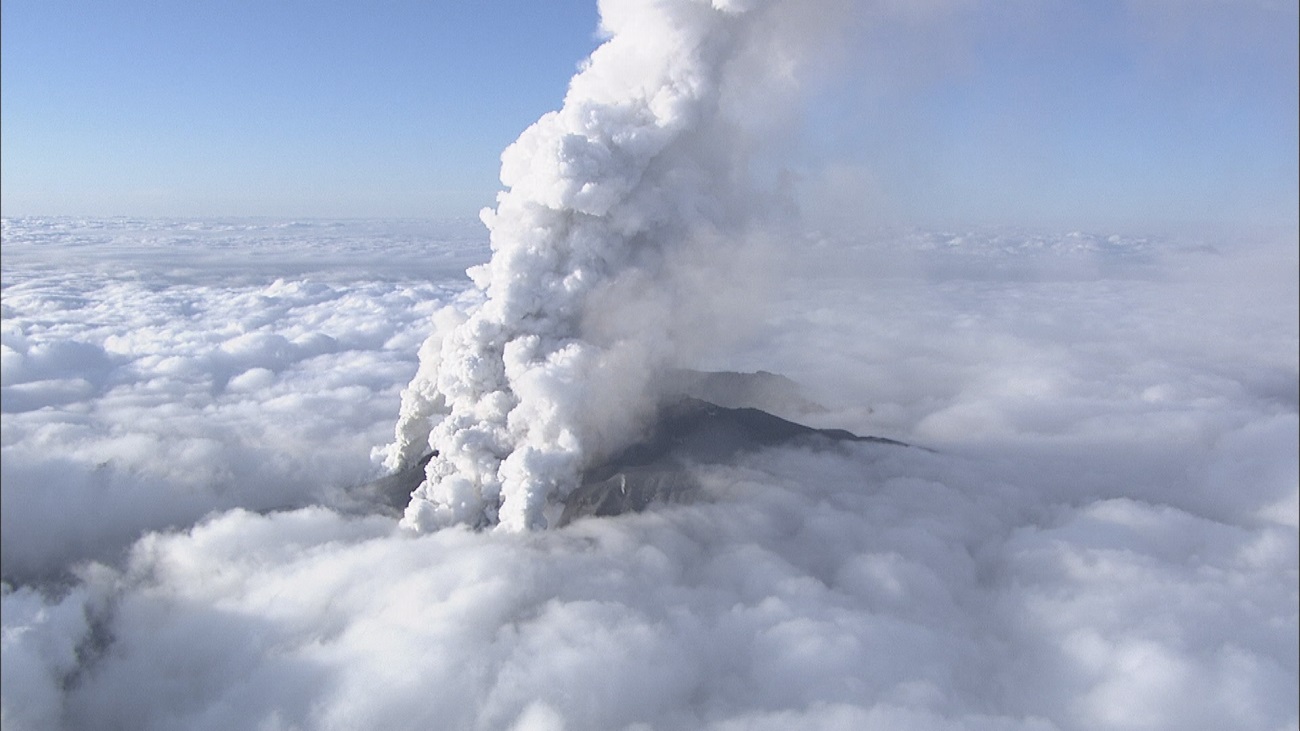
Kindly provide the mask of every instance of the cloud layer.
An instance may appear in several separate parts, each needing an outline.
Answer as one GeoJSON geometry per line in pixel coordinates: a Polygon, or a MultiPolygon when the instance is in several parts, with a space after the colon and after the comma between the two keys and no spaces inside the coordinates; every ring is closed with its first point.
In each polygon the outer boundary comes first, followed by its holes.
{"type": "Polygon", "coordinates": [[[6,221],[3,346],[3,564],[6,577],[45,574],[78,559],[103,558],[126,547],[141,531],[190,524],[211,510],[241,507],[258,510],[323,502],[338,503],[337,489],[368,477],[363,458],[385,433],[379,426],[395,410],[397,383],[408,376],[431,310],[464,286],[456,280],[466,263],[483,259],[478,230],[471,249],[457,224],[436,231],[439,254],[428,259],[419,249],[430,245],[431,232],[414,230],[402,239],[400,223],[378,237],[362,223],[351,227],[64,221],[6,221]],[[360,241],[376,263],[360,277],[353,273],[360,241]],[[408,261],[404,276],[383,276],[408,261]]]}
{"type": "Polygon", "coordinates": [[[1294,242],[1182,242],[1087,234],[901,232],[802,242],[772,292],[771,318],[736,341],[731,360],[698,365],[787,372],[829,407],[819,423],[931,446],[936,452],[863,444],[826,451],[774,450],[699,472],[705,500],[538,533],[510,534],[453,529],[414,537],[386,518],[351,513],[341,488],[370,474],[369,448],[384,441],[430,317],[462,293],[461,262],[485,256],[482,240],[429,229],[394,241],[373,225],[203,228],[222,250],[221,266],[184,266],[195,233],[181,224],[6,220],[4,248],[3,711],[5,728],[703,728],[1132,729],[1293,727],[1297,717],[1297,383],[1294,242]],[[357,255],[389,274],[358,269],[357,255]]]}

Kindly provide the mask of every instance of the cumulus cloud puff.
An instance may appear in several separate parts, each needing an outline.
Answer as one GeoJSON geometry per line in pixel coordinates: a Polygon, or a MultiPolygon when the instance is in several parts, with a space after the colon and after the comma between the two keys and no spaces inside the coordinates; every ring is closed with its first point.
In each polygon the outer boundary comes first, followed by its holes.
{"type": "MultiPolygon", "coordinates": [[[[778,291],[777,316],[739,345],[728,367],[787,371],[828,407],[817,420],[934,447],[935,451],[855,444],[821,452],[780,448],[698,471],[702,500],[538,533],[476,532],[461,528],[414,536],[388,518],[351,513],[337,488],[367,476],[369,447],[383,440],[429,321],[461,292],[460,280],[373,278],[327,265],[296,274],[313,247],[281,244],[281,267],[250,266],[236,275],[159,267],[130,252],[130,236],[88,245],[47,222],[6,222],[41,245],[5,245],[4,562],[3,708],[5,728],[293,728],[923,728],[1018,729],[1287,728],[1297,721],[1296,326],[1294,256],[1275,245],[1223,253],[1133,237],[1015,233],[902,233],[878,239],[809,240],[778,291]],[[54,390],[10,408],[9,388],[56,378],[88,383],[75,398],[54,390]],[[64,341],[78,343],[58,365],[40,358],[64,341]]],[[[232,235],[232,251],[257,252],[273,233],[262,229],[232,235]]],[[[391,254],[391,243],[371,238],[374,259],[391,254]]]]}
{"type": "Polygon", "coordinates": [[[608,42],[575,79],[564,109],[544,117],[503,156],[504,192],[484,231],[458,223],[5,220],[2,311],[3,635],[0,710],[5,728],[910,729],[1285,729],[1297,725],[1300,440],[1296,237],[1188,241],[1081,232],[853,230],[798,235],[757,214],[783,200],[751,176],[743,140],[718,146],[757,83],[776,89],[804,47],[791,3],[603,3],[608,42]],[[926,447],[870,443],[759,450],[729,464],[693,467],[700,499],[543,531],[472,529],[497,519],[509,529],[541,526],[546,504],[587,461],[633,435],[659,368],[676,365],[788,374],[824,407],[810,421],[926,447]],[[348,487],[375,475],[369,451],[394,433],[397,440],[378,454],[400,467],[432,447],[441,450],[403,523],[368,511],[348,487]],[[775,238],[736,265],[774,271],[753,299],[727,295],[761,281],[714,265],[775,238]],[[746,51],[786,39],[789,53],[761,59],[746,51]]]}
{"type": "MultiPolygon", "coordinates": [[[[365,479],[369,470],[355,461],[383,438],[380,425],[396,406],[395,380],[407,378],[430,311],[461,288],[462,262],[482,258],[482,243],[475,238],[472,257],[454,225],[438,232],[452,266],[441,274],[427,263],[413,264],[403,278],[383,278],[384,263],[360,277],[351,272],[358,236],[372,247],[378,242],[363,225],[345,232],[326,226],[295,238],[285,228],[146,224],[8,221],[5,230],[3,357],[3,566],[6,577],[41,575],[79,559],[103,558],[121,550],[144,530],[189,525],[209,511],[238,506],[257,510],[336,501],[339,487],[365,479]],[[229,277],[219,265],[202,273],[173,266],[198,248],[192,267],[216,249],[235,259],[254,260],[229,277]],[[273,253],[278,266],[256,261],[273,253]]],[[[431,233],[369,252],[375,258],[407,259],[431,233]]]]}
{"type": "Polygon", "coordinates": [[[491,232],[492,259],[470,273],[482,297],[432,335],[422,350],[421,367],[405,392],[394,441],[383,457],[389,470],[402,470],[432,452],[425,478],[406,510],[405,525],[422,531],[454,524],[497,525],[510,531],[548,526],[547,510],[576,487],[583,469],[632,442],[655,404],[655,381],[699,335],[682,323],[681,301],[694,316],[709,306],[685,294],[693,283],[681,275],[702,256],[716,263],[746,239],[754,222],[770,223],[775,196],[754,183],[748,173],[749,108],[760,103],[744,94],[766,82],[764,103],[773,108],[782,80],[789,87],[801,44],[782,41],[794,3],[673,1],[644,3],[610,0],[601,4],[602,30],[608,36],[572,80],[562,108],[544,115],[502,154],[501,181],[507,188],[482,218],[491,232]]]}

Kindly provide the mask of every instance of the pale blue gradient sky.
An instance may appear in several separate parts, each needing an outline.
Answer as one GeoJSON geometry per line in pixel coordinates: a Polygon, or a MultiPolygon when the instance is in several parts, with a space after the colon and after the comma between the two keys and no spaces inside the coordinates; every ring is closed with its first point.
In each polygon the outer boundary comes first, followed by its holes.
{"type": "MultiPolygon", "coordinates": [[[[3,211],[5,215],[324,216],[469,216],[494,199],[500,152],[524,127],[562,101],[568,78],[597,43],[595,2],[226,2],[6,0],[2,12],[3,211]]],[[[928,0],[901,16],[863,23],[839,72],[812,96],[802,136],[791,142],[784,162],[799,173],[805,196],[869,220],[1099,226],[1211,222],[1295,225],[1297,186],[1297,12],[1294,4],[1221,0],[1035,1],[975,4],[958,0],[928,0]]]]}

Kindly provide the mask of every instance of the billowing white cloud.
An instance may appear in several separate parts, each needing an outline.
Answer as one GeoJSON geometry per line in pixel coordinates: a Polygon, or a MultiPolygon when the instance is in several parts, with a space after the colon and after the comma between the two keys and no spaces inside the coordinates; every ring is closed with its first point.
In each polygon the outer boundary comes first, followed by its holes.
{"type": "MultiPolygon", "coordinates": [[[[609,41],[575,79],[564,108],[539,120],[503,157],[504,192],[484,232],[455,224],[5,220],[2,319],[3,666],[0,703],[5,728],[902,729],[1284,729],[1297,725],[1300,439],[1296,239],[1192,241],[1081,233],[859,231],[840,218],[839,239],[795,230],[735,114],[780,85],[816,33],[796,22],[795,4],[675,1],[602,4],[609,41]],[[635,435],[659,368],[675,365],[788,374],[827,408],[807,415],[817,425],[900,439],[929,449],[873,444],[769,448],[722,465],[695,466],[699,500],[542,531],[474,530],[468,524],[499,519],[508,529],[540,525],[547,497],[562,494],[582,466],[635,435]],[[389,467],[440,449],[404,523],[437,530],[413,533],[345,489],[373,475],[371,448],[388,441],[389,467]]],[[[939,2],[907,22],[950,12],[939,2]]],[[[779,107],[757,125],[782,125],[779,107]]]]}
{"type": "MultiPolygon", "coordinates": [[[[70,222],[6,221],[3,353],[3,557],[5,576],[43,575],[78,559],[112,557],[145,530],[188,525],[213,509],[284,507],[339,500],[338,489],[367,478],[366,456],[396,408],[398,384],[409,376],[430,312],[460,289],[462,262],[483,258],[481,242],[471,257],[455,226],[437,232],[450,268],[415,264],[403,278],[383,278],[385,262],[360,277],[352,271],[358,236],[376,246],[364,225],[342,230],[327,226],[288,229],[117,223],[117,229],[70,222]],[[235,271],[229,275],[218,266],[198,273],[184,265],[190,248],[199,260],[223,249],[235,271]]],[[[431,235],[427,231],[368,253],[374,258],[407,259],[431,235]]]]}
{"type": "Polygon", "coordinates": [[[417,538],[400,535],[390,520],[348,518],[317,508],[265,516],[232,511],[179,534],[149,537],[136,545],[125,570],[87,575],[84,593],[48,608],[52,614],[79,600],[102,634],[98,647],[83,626],[29,620],[15,645],[18,655],[75,636],[82,651],[81,669],[72,679],[53,651],[38,655],[49,683],[63,682],[62,722],[71,727],[347,726],[505,728],[527,720],[562,719],[566,728],[732,728],[753,725],[943,724],[959,728],[1172,728],[1199,717],[1226,727],[1281,728],[1294,712],[1292,648],[1278,632],[1293,615],[1295,554],[1294,531],[1279,525],[1242,528],[1128,498],[1035,507],[1035,485],[1001,485],[976,463],[912,450],[876,447],[838,454],[776,452],[750,463],[703,473],[710,501],[529,535],[449,530],[417,538]]]}
{"type": "Polygon", "coordinates": [[[391,470],[403,469],[433,451],[424,480],[407,509],[404,524],[421,531],[454,524],[495,525],[511,530],[545,527],[553,504],[575,487],[584,468],[633,441],[654,405],[655,380],[700,336],[682,320],[702,311],[686,266],[708,258],[715,266],[752,233],[753,224],[774,222],[781,197],[757,184],[748,170],[752,112],[786,108],[798,65],[809,52],[809,20],[823,13],[796,13],[797,3],[675,1],[658,4],[609,0],[601,4],[602,30],[608,36],[572,80],[561,110],[545,114],[502,154],[501,178],[506,189],[483,218],[491,233],[493,258],[471,274],[481,295],[426,343],[416,377],[404,392],[402,412],[384,462],[391,470]]]}
{"type": "MultiPolygon", "coordinates": [[[[787,371],[828,407],[818,424],[901,438],[939,451],[860,445],[826,451],[774,450],[699,471],[703,500],[614,518],[580,520],[562,530],[516,534],[455,528],[417,537],[385,517],[349,514],[335,489],[367,474],[369,446],[383,442],[429,320],[460,288],[366,275],[327,264],[297,275],[314,235],[284,246],[281,263],[213,273],[151,266],[147,255],[127,253],[106,269],[107,241],[71,264],[72,241],[50,229],[41,246],[6,246],[4,343],[23,358],[52,342],[79,342],[67,364],[30,358],[4,388],[62,378],[91,384],[73,401],[64,393],[4,413],[5,576],[51,576],[89,556],[73,578],[5,588],[2,693],[5,728],[295,728],[960,728],[979,729],[1286,728],[1297,719],[1296,320],[1294,254],[1284,247],[1206,252],[1163,241],[1087,235],[917,234],[805,243],[773,289],[775,318],[737,342],[728,368],[787,371]]],[[[238,233],[227,251],[250,256],[266,244],[263,230],[238,233]]]]}

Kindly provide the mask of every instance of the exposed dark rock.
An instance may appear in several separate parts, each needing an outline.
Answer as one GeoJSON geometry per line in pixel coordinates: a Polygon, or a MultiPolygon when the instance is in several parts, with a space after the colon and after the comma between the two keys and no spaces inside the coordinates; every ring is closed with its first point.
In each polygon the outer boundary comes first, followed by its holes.
{"type": "Polygon", "coordinates": [[[359,504],[373,506],[377,511],[395,516],[400,516],[409,502],[411,495],[425,478],[425,468],[435,453],[431,453],[422,458],[415,464],[399,471],[353,488],[349,491],[359,504]]]}
{"type": "Polygon", "coordinates": [[[651,464],[618,470],[604,480],[588,479],[563,500],[564,508],[558,524],[561,528],[579,517],[596,516],[612,516],[643,510],[652,503],[689,502],[700,488],[694,477],[682,465],[664,464],[651,464]]]}
{"type": "Polygon", "coordinates": [[[711,372],[680,369],[668,372],[661,380],[661,391],[667,395],[665,401],[670,402],[679,397],[694,398],[727,408],[755,408],[787,418],[796,418],[812,414],[824,413],[826,408],[806,397],[798,383],[788,377],[765,371],[748,373],[724,371],[711,372]]]}
{"type": "MultiPolygon", "coordinates": [[[[826,445],[839,442],[865,442],[902,446],[909,445],[889,439],[859,436],[845,430],[812,428],[780,417],[757,408],[724,406],[689,396],[677,396],[661,406],[657,420],[647,437],[587,470],[580,485],[565,500],[559,526],[582,517],[615,515],[642,510],[652,503],[690,501],[700,488],[689,469],[690,465],[733,463],[742,454],[781,444],[826,445]]],[[[733,403],[747,394],[794,394],[793,382],[773,374],[684,374],[682,381],[691,387],[682,391],[701,392],[720,385],[724,399],[733,403]]],[[[399,515],[422,480],[430,455],[405,470],[358,487],[354,493],[360,500],[399,515]]]]}
{"type": "Polygon", "coordinates": [[[733,463],[742,454],[781,444],[806,444],[810,446],[849,441],[908,446],[901,442],[877,437],[861,437],[844,430],[811,428],[754,408],[729,408],[692,398],[684,398],[662,408],[653,430],[646,438],[586,472],[582,485],[566,497],[559,525],[563,526],[581,517],[615,515],[642,510],[652,503],[690,501],[700,487],[688,468],[692,465],[733,463]]]}
{"type": "Polygon", "coordinates": [[[836,441],[862,441],[907,446],[902,443],[878,437],[862,437],[841,429],[819,429],[796,423],[755,408],[730,408],[694,398],[683,398],[661,408],[659,416],[651,433],[641,441],[625,449],[603,464],[588,471],[588,478],[604,479],[603,472],[657,463],[667,459],[700,463],[727,463],[743,452],[798,440],[817,439],[836,441]]]}

